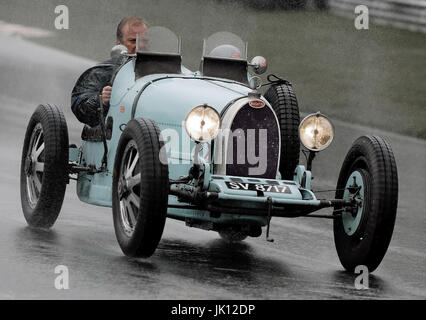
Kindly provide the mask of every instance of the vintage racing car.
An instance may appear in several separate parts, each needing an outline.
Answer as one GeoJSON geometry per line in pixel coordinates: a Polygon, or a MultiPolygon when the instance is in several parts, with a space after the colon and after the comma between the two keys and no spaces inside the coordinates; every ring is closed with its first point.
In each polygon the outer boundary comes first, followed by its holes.
{"type": "Polygon", "coordinates": [[[217,231],[226,241],[240,241],[248,237],[260,237],[265,226],[268,241],[271,218],[309,216],[333,219],[335,244],[340,261],[348,271],[365,264],[371,272],[376,269],[384,257],[391,239],[395,222],[398,196],[397,170],[390,144],[379,136],[362,136],[353,143],[344,160],[337,183],[334,199],[320,200],[311,189],[311,165],[316,153],[325,149],[333,140],[334,128],[329,119],[320,112],[308,115],[300,122],[298,104],[291,83],[271,74],[262,83],[258,75],[266,72],[266,60],[259,56],[247,61],[247,44],[234,34],[220,31],[204,40],[200,71],[193,72],[182,66],[180,38],[165,27],[152,27],[138,37],[137,54],[129,55],[123,46],[113,47],[112,56],[122,64],[111,80],[112,89],[109,111],[104,118],[103,106],[99,106],[100,127],[84,127],[80,146],[69,145],[66,120],[60,108],[52,105],[38,105],[29,122],[24,141],[21,164],[21,194],[23,213],[30,227],[50,228],[58,218],[68,181],[75,178],[79,200],[94,205],[112,207],[116,237],[124,254],[135,257],[148,257],[153,254],[162,236],[166,217],[184,221],[188,226],[217,231]],[[325,207],[335,208],[331,215],[313,213],[325,207]],[[299,164],[301,144],[306,157],[306,166],[299,164]]]}

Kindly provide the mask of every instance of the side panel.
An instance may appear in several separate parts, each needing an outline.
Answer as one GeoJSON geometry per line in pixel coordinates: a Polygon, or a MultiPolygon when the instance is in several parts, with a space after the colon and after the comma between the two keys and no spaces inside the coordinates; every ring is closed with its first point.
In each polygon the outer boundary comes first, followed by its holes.
{"type": "MultiPolygon", "coordinates": [[[[134,79],[133,62],[129,61],[123,66],[117,74],[114,80],[109,111],[105,119],[112,116],[113,120],[112,136],[110,140],[107,140],[108,152],[107,156],[108,168],[108,172],[92,175],[84,173],[79,174],[77,184],[77,193],[81,201],[96,205],[111,207],[112,205],[111,191],[112,183],[112,175],[115,157],[115,151],[121,134],[120,125],[125,124],[130,120],[131,108],[134,98],[138,90],[143,84],[135,83],[134,79]]],[[[92,165],[99,169],[104,152],[103,142],[93,142],[83,141],[81,148],[82,151],[81,164],[86,166],[92,165]]]]}
{"type": "MultiPolygon", "coordinates": [[[[106,173],[91,175],[83,173],[79,174],[77,185],[77,193],[81,201],[102,206],[111,206],[112,175],[115,158],[115,153],[122,131],[127,123],[131,118],[133,105],[136,97],[140,96],[137,101],[135,117],[145,117],[156,121],[163,132],[169,157],[169,174],[172,179],[187,174],[190,166],[190,156],[193,144],[182,125],[187,113],[195,106],[206,103],[216,108],[219,112],[231,100],[247,94],[251,89],[240,85],[213,80],[200,79],[192,75],[171,75],[159,74],[147,76],[135,81],[135,77],[133,61],[131,60],[121,67],[114,80],[109,111],[106,118],[113,117],[112,137],[107,141],[108,151],[107,158],[108,164],[106,173]]],[[[83,141],[81,148],[82,153],[81,164],[86,166],[90,165],[100,168],[104,150],[102,142],[89,142],[83,141]]]]}

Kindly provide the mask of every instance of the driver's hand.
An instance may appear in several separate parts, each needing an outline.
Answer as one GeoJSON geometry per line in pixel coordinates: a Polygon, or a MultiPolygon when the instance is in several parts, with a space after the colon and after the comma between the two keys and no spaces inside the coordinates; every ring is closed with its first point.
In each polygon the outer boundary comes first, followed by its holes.
{"type": "Polygon", "coordinates": [[[103,88],[101,97],[102,99],[103,104],[108,104],[110,100],[112,88],[111,86],[107,86],[103,88]]]}

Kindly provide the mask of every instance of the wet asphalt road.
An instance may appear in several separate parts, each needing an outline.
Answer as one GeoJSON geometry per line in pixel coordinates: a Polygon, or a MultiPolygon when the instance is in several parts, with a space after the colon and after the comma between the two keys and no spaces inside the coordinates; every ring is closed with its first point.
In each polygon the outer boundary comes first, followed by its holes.
{"type": "Polygon", "coordinates": [[[19,191],[19,170],[21,149],[26,126],[32,112],[39,103],[52,103],[60,105],[65,113],[70,133],[70,142],[78,143],[81,126],[69,110],[70,91],[79,74],[94,62],[21,40],[0,35],[0,295],[0,299],[68,299],[72,298],[93,299],[307,299],[426,299],[425,200],[423,193],[426,186],[424,174],[425,170],[426,142],[373,129],[336,122],[336,138],[331,147],[322,153],[314,163],[314,189],[327,189],[333,187],[345,153],[354,139],[363,134],[381,134],[389,139],[395,152],[400,180],[399,209],[393,238],[388,252],[379,268],[370,277],[370,289],[361,291],[354,288],[355,275],[343,271],[334,248],[331,220],[305,219],[272,219],[271,235],[276,241],[268,244],[264,238],[251,238],[239,244],[229,245],[220,240],[216,233],[187,228],[183,223],[168,219],[162,240],[154,256],[146,260],[132,259],[123,256],[115,238],[110,209],[91,206],[80,202],[75,193],[75,182],[69,184],[60,217],[51,231],[33,230],[27,227],[21,211],[19,191]],[[70,269],[70,289],[57,291],[54,287],[54,267],[63,264],[70,269]]]}

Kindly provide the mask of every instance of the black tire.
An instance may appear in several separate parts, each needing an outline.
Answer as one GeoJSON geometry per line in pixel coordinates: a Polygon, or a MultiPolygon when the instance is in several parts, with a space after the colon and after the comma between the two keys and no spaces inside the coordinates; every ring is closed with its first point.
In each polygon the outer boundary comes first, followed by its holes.
{"type": "Polygon", "coordinates": [[[24,216],[27,222],[31,227],[44,228],[50,228],[55,222],[61,209],[68,180],[68,133],[66,121],[62,112],[57,106],[47,105],[39,105],[30,119],[26,132],[22,153],[20,173],[20,183],[21,203],[24,216]]]}
{"type": "Polygon", "coordinates": [[[300,117],[297,99],[290,84],[281,84],[277,85],[272,85],[267,91],[264,96],[271,105],[277,115],[280,127],[281,139],[281,151],[279,169],[282,179],[289,180],[293,180],[294,171],[299,162],[300,144],[299,135],[298,131],[300,122],[300,117]]]}
{"type": "Polygon", "coordinates": [[[114,166],[112,196],[114,229],[118,242],[124,254],[133,257],[148,257],[152,255],[157,247],[162,235],[166,219],[169,187],[167,157],[163,148],[164,143],[160,139],[160,130],[156,123],[150,119],[137,118],[129,122],[121,136],[117,148],[114,166]],[[139,183],[129,187],[124,187],[124,180],[126,160],[128,165],[132,162],[134,168],[128,166],[131,176],[140,175],[139,183]],[[139,208],[135,203],[139,202],[139,208]],[[139,195],[139,199],[135,196],[139,195]]]}
{"type": "Polygon", "coordinates": [[[371,273],[379,266],[386,252],[392,237],[396,217],[398,198],[398,180],[397,169],[393,153],[389,143],[379,136],[362,136],[354,142],[343,163],[337,184],[336,199],[342,199],[348,178],[356,171],[360,173],[364,186],[364,200],[359,212],[360,216],[359,222],[353,230],[344,226],[343,217],[334,219],[334,241],[339,258],[344,268],[351,272],[359,265],[365,265],[371,273]]]}

